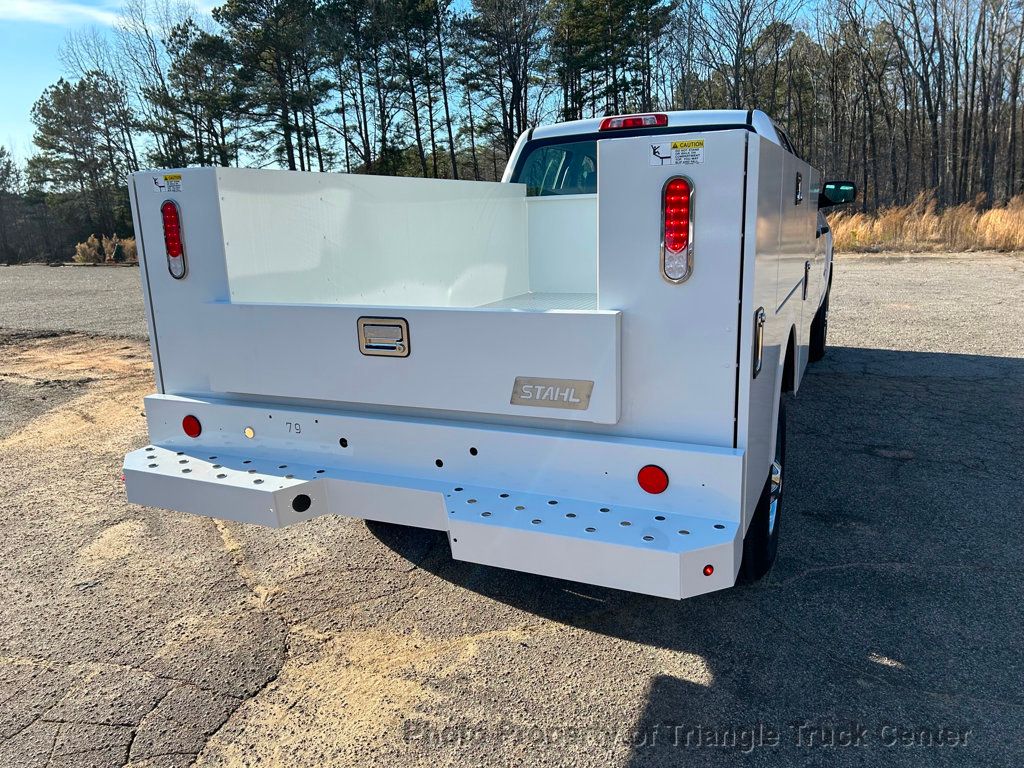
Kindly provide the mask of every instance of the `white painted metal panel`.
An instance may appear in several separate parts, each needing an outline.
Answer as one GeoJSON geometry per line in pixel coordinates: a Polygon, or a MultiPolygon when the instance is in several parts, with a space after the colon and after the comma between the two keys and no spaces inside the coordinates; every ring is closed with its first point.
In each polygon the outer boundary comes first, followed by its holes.
{"type": "MultiPolygon", "coordinates": [[[[139,271],[144,307],[148,330],[148,338],[151,354],[157,391],[163,391],[163,386],[160,359],[158,352],[157,339],[154,317],[154,309],[150,289],[150,278],[148,274],[150,264],[145,257],[145,234],[140,216],[140,206],[134,177],[129,181],[128,188],[129,196],[132,212],[133,226],[138,244],[139,271]]],[[[161,264],[154,259],[154,268],[167,269],[166,264],[161,264]]],[[[161,242],[153,245],[153,249],[156,253],[164,244],[161,242]]]]}
{"type": "Polygon", "coordinates": [[[172,509],[189,513],[272,527],[283,527],[326,514],[340,514],[378,521],[442,530],[446,528],[446,511],[441,484],[388,475],[333,471],[329,476],[321,464],[304,464],[290,459],[283,465],[280,459],[252,459],[219,451],[215,453],[175,451],[151,445],[127,455],[123,466],[129,502],[172,509]],[[310,506],[302,512],[295,511],[292,502],[300,494],[308,496],[310,506]]]}
{"type": "Polygon", "coordinates": [[[713,447],[522,428],[515,429],[440,420],[385,416],[269,403],[252,404],[154,394],[146,398],[145,409],[152,445],[204,457],[232,455],[273,464],[302,464],[359,473],[514,489],[525,493],[550,494],[592,500],[597,507],[618,505],[725,520],[739,520],[743,451],[713,447]],[[635,481],[639,468],[652,463],[663,467],[670,477],[669,488],[659,495],[646,494],[635,481]],[[182,432],[182,418],[191,413],[203,424],[199,440],[190,439],[182,432]],[[244,437],[245,427],[252,427],[254,438],[244,437]]]}
{"type": "Polygon", "coordinates": [[[741,330],[737,445],[745,450],[744,509],[744,529],[749,522],[766,479],[775,448],[779,397],[785,360],[784,354],[791,330],[795,328],[799,354],[798,380],[805,364],[809,324],[816,308],[815,295],[811,290],[805,302],[802,292],[804,261],[814,259],[814,236],[816,224],[816,200],[812,191],[818,184],[816,171],[775,143],[757,135],[750,135],[747,193],[748,203],[746,229],[754,235],[745,242],[743,289],[743,324],[741,330]],[[764,352],[761,373],[753,379],[754,312],[762,306],[766,313],[764,352]],[[799,171],[803,176],[804,202],[798,206],[795,202],[795,176],[799,171]]]}
{"type": "Polygon", "coordinates": [[[809,359],[810,325],[817,310],[823,263],[817,259],[817,189],[820,185],[818,171],[800,158],[798,162],[804,181],[804,201],[798,213],[800,228],[798,239],[801,262],[808,265],[806,292],[801,288],[798,364],[795,385],[798,390],[809,359]]]}
{"type": "Polygon", "coordinates": [[[340,174],[302,174],[243,169],[217,169],[226,264],[232,302],[355,304],[386,306],[472,307],[506,298],[530,290],[527,258],[525,186],[495,183],[340,174]]]}
{"type": "Polygon", "coordinates": [[[490,489],[467,487],[447,497],[449,540],[454,558],[477,563],[677,599],[731,586],[735,581],[741,559],[736,556],[737,524],[696,518],[676,513],[654,514],[650,510],[634,508],[602,508],[572,499],[557,499],[513,493],[502,499],[490,489]],[[713,564],[715,571],[709,578],[701,572],[706,564],[713,564]],[[686,560],[689,572],[683,572],[684,555],[693,555],[686,560]]]}
{"type": "Polygon", "coordinates": [[[561,196],[553,195],[527,198],[529,234],[528,242],[531,291],[588,294],[597,294],[597,195],[581,195],[561,196]]]}
{"type": "Polygon", "coordinates": [[[435,409],[613,423],[618,420],[618,357],[619,313],[605,311],[567,312],[393,308],[373,309],[341,306],[219,303],[203,308],[220,343],[205,356],[213,392],[435,409]],[[587,410],[534,407],[510,403],[514,381],[519,376],[593,381],[593,393],[587,410]],[[357,318],[367,315],[397,316],[408,321],[410,354],[405,358],[365,356],[358,349],[356,333],[357,318]]]}
{"type": "Polygon", "coordinates": [[[488,308],[499,308],[525,310],[597,310],[597,293],[540,293],[532,292],[527,294],[511,297],[505,300],[484,305],[488,308]]]}
{"type": "Polygon", "coordinates": [[[810,319],[803,293],[806,261],[813,263],[815,244],[814,239],[816,210],[811,210],[809,186],[814,181],[811,167],[805,162],[787,151],[783,155],[784,170],[780,212],[781,236],[776,314],[783,325],[795,330],[796,350],[798,363],[795,382],[797,387],[807,362],[807,348],[810,319]],[[795,189],[797,174],[801,179],[803,202],[795,203],[795,189]]]}
{"type": "Polygon", "coordinates": [[[788,151],[783,151],[782,156],[783,169],[781,193],[779,197],[779,218],[781,229],[781,237],[775,312],[791,319],[798,318],[804,275],[804,262],[808,254],[808,236],[805,213],[808,209],[805,204],[796,205],[795,200],[796,177],[800,175],[802,185],[806,183],[806,170],[803,163],[788,151]]]}
{"type": "Polygon", "coordinates": [[[656,136],[659,143],[680,139],[704,141],[704,161],[698,164],[651,166],[651,136],[599,141],[599,308],[622,310],[622,431],[627,434],[723,446],[733,446],[736,375],[736,348],[746,130],[656,136]],[[673,175],[685,175],[693,181],[694,272],[682,285],[666,282],[660,271],[662,185],[673,175]]]}
{"type": "Polygon", "coordinates": [[[737,444],[745,449],[744,506],[744,532],[749,523],[767,476],[774,449],[776,402],[781,371],[781,345],[785,343],[788,325],[784,330],[775,313],[781,242],[781,211],[785,166],[784,159],[785,151],[780,145],[753,134],[749,140],[747,195],[748,202],[746,228],[751,235],[745,242],[738,411],[737,444]],[[761,374],[753,378],[755,311],[764,307],[766,318],[761,374]]]}
{"type": "Polygon", "coordinates": [[[131,176],[137,204],[134,212],[141,270],[147,283],[146,295],[150,311],[150,336],[156,352],[155,361],[159,373],[158,388],[160,392],[209,391],[209,379],[205,357],[217,344],[216,329],[211,327],[202,308],[206,302],[228,300],[229,294],[220,224],[220,202],[216,184],[216,171],[210,167],[180,170],[183,181],[181,189],[158,191],[150,173],[136,173],[131,176]],[[188,265],[188,275],[177,281],[169,273],[164,252],[160,205],[166,199],[172,199],[180,209],[183,242],[188,265]]]}

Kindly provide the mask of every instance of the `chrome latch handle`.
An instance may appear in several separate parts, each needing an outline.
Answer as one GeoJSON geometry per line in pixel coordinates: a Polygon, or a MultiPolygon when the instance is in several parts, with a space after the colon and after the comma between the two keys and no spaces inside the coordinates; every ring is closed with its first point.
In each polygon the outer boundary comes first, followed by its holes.
{"type": "Polygon", "coordinates": [[[358,340],[360,352],[365,355],[372,356],[407,357],[410,351],[408,322],[402,318],[368,317],[360,317],[357,322],[358,340]]]}
{"type": "Polygon", "coordinates": [[[756,311],[754,317],[754,347],[753,370],[753,378],[757,377],[762,369],[764,346],[764,331],[766,320],[766,314],[763,307],[759,307],[756,311]]]}

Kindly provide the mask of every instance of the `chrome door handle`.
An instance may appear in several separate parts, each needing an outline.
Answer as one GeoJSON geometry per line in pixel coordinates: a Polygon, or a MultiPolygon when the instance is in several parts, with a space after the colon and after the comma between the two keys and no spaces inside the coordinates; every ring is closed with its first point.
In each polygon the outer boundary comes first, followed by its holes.
{"type": "Polygon", "coordinates": [[[402,318],[368,317],[360,317],[357,322],[358,338],[360,352],[365,355],[374,356],[408,357],[410,351],[409,342],[409,330],[407,321],[402,318]]]}
{"type": "Polygon", "coordinates": [[[756,311],[754,317],[755,328],[754,331],[754,349],[753,372],[753,378],[756,378],[761,371],[763,361],[764,341],[764,329],[766,321],[766,314],[763,307],[759,307],[756,311]]]}

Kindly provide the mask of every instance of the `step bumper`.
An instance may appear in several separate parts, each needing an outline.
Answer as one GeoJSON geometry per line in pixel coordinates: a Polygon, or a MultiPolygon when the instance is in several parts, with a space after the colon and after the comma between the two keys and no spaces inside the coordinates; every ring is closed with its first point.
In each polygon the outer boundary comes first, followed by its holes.
{"type": "Polygon", "coordinates": [[[635,507],[603,506],[598,502],[439,481],[342,470],[333,467],[248,457],[228,453],[200,454],[150,445],[125,456],[124,472],[128,498],[133,503],[272,527],[283,527],[323,515],[334,514],[446,531],[454,559],[679,600],[734,585],[742,552],[742,535],[737,522],[635,507]]]}

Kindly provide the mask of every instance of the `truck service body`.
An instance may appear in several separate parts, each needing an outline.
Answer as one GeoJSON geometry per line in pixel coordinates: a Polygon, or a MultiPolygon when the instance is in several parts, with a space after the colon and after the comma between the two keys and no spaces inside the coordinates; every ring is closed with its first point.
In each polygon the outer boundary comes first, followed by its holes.
{"type": "Polygon", "coordinates": [[[809,357],[823,354],[831,269],[831,238],[819,212],[819,174],[795,154],[783,131],[759,111],[704,111],[603,118],[536,128],[519,138],[501,183],[211,168],[136,173],[129,188],[139,241],[142,280],[158,392],[145,399],[150,443],[125,457],[127,497],[142,504],[278,528],[330,513],[445,531],[456,559],[671,598],[703,594],[767,572],[777,548],[784,453],[784,392],[797,390],[809,357]]]}

